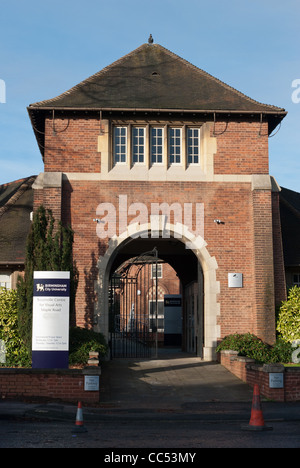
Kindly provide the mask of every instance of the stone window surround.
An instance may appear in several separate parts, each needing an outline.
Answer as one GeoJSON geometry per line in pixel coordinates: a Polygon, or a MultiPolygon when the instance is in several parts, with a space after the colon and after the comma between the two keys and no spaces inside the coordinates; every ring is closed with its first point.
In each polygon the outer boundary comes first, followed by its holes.
{"type": "Polygon", "coordinates": [[[196,165],[201,166],[201,131],[202,123],[188,123],[165,121],[141,121],[137,122],[129,121],[112,120],[107,130],[111,136],[109,141],[110,147],[109,151],[110,155],[109,159],[111,170],[118,164],[128,165],[132,168],[136,164],[143,164],[148,168],[156,165],[165,166],[169,169],[173,165],[179,165],[185,168],[192,164],[194,169],[196,165]],[[199,130],[199,163],[188,163],[188,152],[187,148],[188,140],[187,134],[189,128],[199,130]],[[139,162],[137,163],[133,161],[133,128],[144,128],[144,159],[143,163],[139,162]],[[122,129],[127,129],[123,136],[126,141],[127,150],[126,155],[126,161],[116,160],[115,149],[115,130],[122,129]],[[157,130],[162,129],[162,161],[153,161],[151,150],[152,146],[152,130],[157,130]],[[171,139],[170,130],[180,130],[180,161],[176,161],[175,154],[172,153],[171,145],[171,139]],[[170,160],[174,157],[174,161],[170,160]]]}
{"type": "MultiPolygon", "coordinates": [[[[216,151],[216,138],[210,136],[212,123],[194,122],[166,121],[153,120],[145,121],[139,121],[115,120],[102,120],[101,125],[102,131],[98,138],[98,152],[101,153],[101,180],[108,180],[204,180],[206,176],[213,176],[213,157],[216,151]],[[190,127],[200,129],[200,152],[201,156],[199,164],[188,164],[187,160],[186,141],[186,131],[182,131],[182,163],[169,165],[168,157],[164,157],[163,164],[150,165],[150,155],[146,153],[145,164],[132,164],[132,158],[128,157],[126,163],[113,165],[113,126],[123,126],[129,127],[133,125],[137,127],[144,125],[146,129],[146,150],[150,147],[149,140],[150,137],[149,132],[150,126],[163,126],[165,130],[171,127],[186,129],[190,127]]],[[[168,132],[164,131],[164,154],[168,155],[168,132]]],[[[128,147],[131,148],[131,131],[128,131],[128,147]]]]}

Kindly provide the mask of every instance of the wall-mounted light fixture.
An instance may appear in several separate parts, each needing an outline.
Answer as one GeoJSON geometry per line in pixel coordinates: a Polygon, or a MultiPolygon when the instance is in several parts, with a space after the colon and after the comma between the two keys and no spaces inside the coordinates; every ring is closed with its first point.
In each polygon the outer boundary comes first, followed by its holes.
{"type": "Polygon", "coordinates": [[[214,222],[219,225],[220,224],[225,224],[225,222],[224,222],[219,219],[215,219],[214,222]]]}

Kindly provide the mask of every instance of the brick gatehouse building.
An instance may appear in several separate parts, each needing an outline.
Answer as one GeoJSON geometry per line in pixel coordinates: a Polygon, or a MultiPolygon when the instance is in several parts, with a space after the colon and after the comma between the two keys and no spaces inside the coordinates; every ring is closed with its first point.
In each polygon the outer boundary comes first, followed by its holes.
{"type": "Polygon", "coordinates": [[[35,210],[40,204],[52,209],[55,219],[71,225],[74,231],[74,256],[79,272],[79,283],[76,299],[76,322],[78,326],[89,327],[101,332],[109,339],[110,277],[127,260],[157,247],[159,260],[172,266],[180,283],[183,307],[182,347],[208,360],[214,359],[217,342],[227,334],[250,332],[270,343],[275,341],[275,307],[286,295],[279,209],[279,187],[269,172],[268,138],[286,115],[285,109],[260,103],[248,97],[159,45],[149,41],[60,96],[30,105],[28,111],[44,163],[44,172],[38,176],[33,186],[35,210]],[[156,208],[164,203],[168,212],[156,208]]]}

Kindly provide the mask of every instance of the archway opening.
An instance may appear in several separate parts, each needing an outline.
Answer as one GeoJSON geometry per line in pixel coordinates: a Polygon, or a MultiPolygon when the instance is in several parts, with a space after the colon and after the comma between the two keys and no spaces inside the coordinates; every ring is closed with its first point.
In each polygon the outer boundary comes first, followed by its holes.
{"type": "Polygon", "coordinates": [[[155,247],[160,250],[159,257],[174,268],[181,282],[184,293],[184,304],[183,349],[195,353],[207,361],[216,360],[215,350],[220,332],[220,327],[218,323],[218,317],[220,313],[220,306],[218,299],[220,292],[220,283],[217,279],[217,271],[218,267],[215,257],[211,256],[206,243],[201,236],[197,236],[184,225],[178,223],[174,225],[167,223],[164,230],[157,231],[158,235],[151,237],[152,229],[151,222],[143,225],[136,223],[128,226],[126,230],[119,236],[115,236],[110,239],[105,254],[99,258],[98,265],[99,277],[96,285],[97,300],[94,311],[95,331],[101,331],[109,341],[109,284],[111,276],[123,262],[155,247]],[[188,315],[187,308],[190,303],[194,304],[191,314],[191,321],[187,320],[188,315]],[[187,333],[192,324],[194,328],[193,334],[194,339],[188,339],[187,333]],[[194,296],[194,300],[187,301],[187,296],[194,296]],[[170,233],[169,238],[164,237],[164,232],[170,233]]]}
{"type": "Polygon", "coordinates": [[[114,253],[109,270],[109,290],[108,294],[109,308],[109,339],[112,357],[139,357],[156,356],[164,350],[178,349],[203,357],[203,276],[201,266],[194,252],[186,247],[182,241],[173,237],[167,238],[160,237],[153,239],[131,238],[121,243],[114,253]],[[156,257],[152,252],[157,252],[156,257]]]}

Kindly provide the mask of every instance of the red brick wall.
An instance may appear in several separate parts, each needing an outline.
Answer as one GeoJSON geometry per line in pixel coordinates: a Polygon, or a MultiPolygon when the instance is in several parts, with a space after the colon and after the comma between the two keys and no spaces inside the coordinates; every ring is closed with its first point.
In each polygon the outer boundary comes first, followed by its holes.
{"type": "MultiPolygon", "coordinates": [[[[64,181],[62,189],[62,204],[60,200],[60,189],[47,188],[42,195],[41,190],[35,190],[35,207],[42,201],[46,207],[54,207],[54,214],[59,218],[61,212],[63,221],[70,224],[75,232],[74,255],[80,275],[76,304],[77,325],[92,327],[95,300],[94,282],[97,278],[97,263],[100,255],[104,255],[108,241],[99,239],[96,234],[96,225],[93,221],[98,203],[107,202],[117,204],[119,195],[127,195],[129,204],[140,201],[146,204],[150,214],[152,202],[163,203],[205,203],[204,236],[209,253],[218,263],[217,278],[222,289],[219,298],[221,313],[218,318],[222,337],[230,333],[253,332],[269,343],[275,340],[274,305],[273,225],[278,228],[278,222],[272,214],[272,203],[271,192],[267,190],[252,190],[251,183],[115,181],[101,181],[64,181]],[[242,272],[244,276],[244,287],[240,289],[228,289],[228,272],[242,272]],[[213,221],[220,218],[226,224],[218,225],[213,221]]],[[[52,119],[46,120],[45,171],[98,173],[101,168],[101,155],[96,151],[99,131],[99,119],[88,118],[56,119],[54,129],[52,119]]],[[[230,122],[227,127],[225,122],[216,123],[217,152],[214,157],[214,169],[216,174],[268,174],[268,143],[266,123],[260,128],[259,122],[230,122]]]]}
{"type": "Polygon", "coordinates": [[[252,261],[254,268],[255,283],[254,294],[255,320],[253,327],[253,333],[260,337],[265,336],[264,340],[270,343],[275,342],[275,324],[274,273],[273,244],[272,205],[272,193],[268,190],[257,190],[253,192],[253,243],[254,247],[252,261]]]}
{"type": "MultiPolygon", "coordinates": [[[[217,137],[217,152],[214,159],[214,170],[215,174],[268,174],[269,170],[268,153],[268,147],[267,124],[260,125],[258,122],[229,122],[227,126],[225,122],[220,122],[215,125],[215,134],[217,137]]],[[[213,128],[210,135],[213,136],[213,128]]]]}
{"type": "MultiPolygon", "coordinates": [[[[269,244],[272,233],[272,221],[270,192],[252,192],[250,184],[186,183],[167,183],[145,182],[76,182],[64,183],[63,195],[67,208],[63,208],[63,220],[70,222],[75,233],[74,242],[74,254],[80,274],[76,308],[78,325],[82,326],[87,323],[91,326],[94,307],[93,283],[97,278],[97,262],[100,255],[104,255],[107,247],[107,241],[98,239],[96,232],[96,225],[93,221],[98,203],[115,201],[118,209],[118,194],[128,195],[128,204],[142,200],[147,206],[150,214],[152,201],[171,203],[175,202],[186,203],[192,201],[205,204],[205,238],[210,255],[215,256],[218,263],[217,279],[221,284],[221,292],[220,296],[221,310],[220,322],[222,337],[229,333],[250,331],[270,341],[275,337],[270,322],[271,317],[264,317],[266,309],[271,316],[273,310],[272,285],[273,272],[272,253],[272,240],[269,244]],[[244,287],[240,289],[228,289],[228,274],[229,273],[239,271],[244,273],[244,287]],[[216,225],[213,220],[219,217],[224,221],[225,225],[216,225]],[[257,217],[253,226],[253,216],[257,217]],[[253,241],[256,249],[253,249],[253,241]]],[[[117,228],[119,219],[117,210],[117,228]]]]}
{"type": "MultiPolygon", "coordinates": [[[[72,172],[99,173],[101,169],[101,158],[97,150],[99,132],[100,126],[99,119],[86,116],[85,118],[59,118],[55,117],[54,124],[52,118],[45,120],[45,130],[46,134],[44,159],[45,165],[45,171],[54,172],[72,172]]],[[[261,126],[259,122],[218,122],[211,130],[211,136],[217,136],[217,151],[214,158],[214,174],[269,174],[267,124],[261,126]]]]}
{"type": "Polygon", "coordinates": [[[220,360],[221,364],[240,379],[253,387],[257,383],[259,386],[261,395],[274,401],[300,401],[300,369],[297,367],[287,367],[283,368],[284,380],[284,388],[270,388],[269,381],[269,373],[274,371],[271,364],[271,367],[255,364],[254,360],[247,358],[237,357],[236,352],[226,351],[222,351],[220,354],[220,360]]]}
{"type": "Polygon", "coordinates": [[[285,386],[286,388],[285,393],[286,397],[286,401],[300,401],[300,372],[299,368],[286,368],[285,379],[285,386]]]}
{"type": "Polygon", "coordinates": [[[34,192],[34,211],[41,205],[45,205],[43,206],[47,209],[51,209],[54,217],[57,222],[61,221],[62,203],[61,195],[62,191],[61,188],[55,187],[40,189],[36,189],[34,192]]]}
{"type": "Polygon", "coordinates": [[[55,370],[51,371],[30,369],[6,369],[4,368],[0,370],[0,398],[14,399],[18,398],[29,399],[33,397],[52,399],[73,402],[83,401],[84,402],[95,403],[99,401],[99,391],[84,391],[84,372],[80,370],[69,370],[59,371],[55,370]]]}
{"type": "Polygon", "coordinates": [[[45,172],[100,172],[100,162],[99,153],[97,153],[97,149],[99,130],[99,119],[91,118],[69,118],[61,119],[55,117],[53,129],[53,119],[46,119],[45,124],[45,130],[46,134],[45,141],[45,153],[44,158],[45,168],[45,172]]]}

